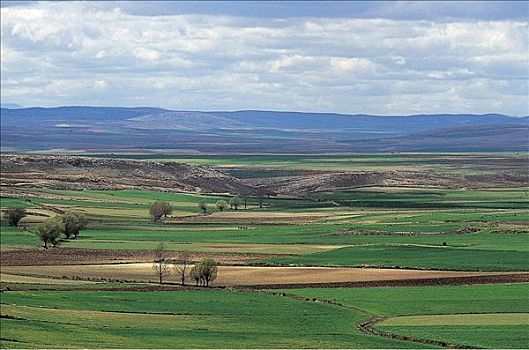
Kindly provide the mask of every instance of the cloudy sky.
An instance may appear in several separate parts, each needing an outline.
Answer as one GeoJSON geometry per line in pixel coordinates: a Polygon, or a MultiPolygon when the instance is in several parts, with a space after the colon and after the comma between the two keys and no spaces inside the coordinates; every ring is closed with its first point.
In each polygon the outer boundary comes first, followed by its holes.
{"type": "Polygon", "coordinates": [[[528,94],[529,63],[528,32],[528,2],[520,2],[212,2],[30,2],[2,1],[1,16],[1,103],[15,103],[28,106],[88,105],[99,106],[155,106],[183,110],[220,110],[261,109],[380,114],[453,113],[485,113],[494,112],[516,115],[529,115],[528,94]]]}

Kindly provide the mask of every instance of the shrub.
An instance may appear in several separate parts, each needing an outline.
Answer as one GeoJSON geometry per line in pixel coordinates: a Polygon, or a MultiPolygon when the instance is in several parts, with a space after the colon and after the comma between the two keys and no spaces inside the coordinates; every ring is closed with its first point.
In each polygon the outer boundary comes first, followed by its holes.
{"type": "Polygon", "coordinates": [[[207,212],[207,207],[208,205],[206,201],[203,200],[198,203],[199,210],[200,208],[205,215],[207,212]]]}
{"type": "Polygon", "coordinates": [[[8,224],[11,226],[18,227],[19,221],[27,215],[25,209],[21,207],[14,207],[16,208],[11,208],[7,210],[7,216],[8,224]]]}

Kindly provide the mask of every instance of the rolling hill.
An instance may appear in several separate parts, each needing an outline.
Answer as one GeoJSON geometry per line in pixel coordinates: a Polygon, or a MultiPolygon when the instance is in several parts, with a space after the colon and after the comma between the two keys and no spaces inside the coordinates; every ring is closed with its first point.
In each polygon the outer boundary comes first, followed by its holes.
{"type": "Polygon", "coordinates": [[[174,153],[323,153],[359,152],[510,151],[528,150],[529,117],[514,117],[498,114],[475,115],[469,114],[455,114],[395,116],[351,115],[327,113],[318,113],[259,111],[252,110],[227,112],[173,111],[157,108],[75,107],[41,108],[1,109],[1,146],[4,151],[37,151],[66,150],[74,152],[151,152],[174,153]]]}

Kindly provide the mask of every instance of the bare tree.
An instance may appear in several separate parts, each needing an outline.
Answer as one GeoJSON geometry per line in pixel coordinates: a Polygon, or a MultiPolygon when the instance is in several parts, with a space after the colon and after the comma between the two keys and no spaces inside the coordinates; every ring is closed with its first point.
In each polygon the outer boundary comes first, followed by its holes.
{"type": "Polygon", "coordinates": [[[191,268],[190,273],[191,278],[195,281],[197,287],[201,281],[201,277],[200,270],[198,265],[199,264],[195,265],[191,268]]]}
{"type": "Polygon", "coordinates": [[[206,287],[208,287],[210,283],[214,281],[216,279],[218,271],[218,266],[216,261],[212,259],[208,258],[204,259],[199,263],[201,275],[203,279],[203,283],[204,283],[206,287]]]}
{"type": "Polygon", "coordinates": [[[216,279],[218,271],[218,266],[216,261],[209,258],[205,258],[193,266],[190,272],[191,277],[195,280],[197,286],[199,285],[208,287],[210,283],[216,279]]]}
{"type": "Polygon", "coordinates": [[[177,262],[175,266],[175,267],[177,278],[180,281],[181,285],[185,286],[186,274],[191,267],[191,256],[188,252],[184,252],[179,255],[179,257],[177,262]]]}
{"type": "Polygon", "coordinates": [[[157,200],[151,204],[150,210],[149,210],[152,222],[158,222],[163,217],[167,217],[168,215],[172,213],[173,209],[171,205],[166,201],[157,200]]]}
{"type": "Polygon", "coordinates": [[[159,284],[163,284],[164,279],[170,274],[170,268],[169,264],[170,262],[169,253],[164,243],[160,243],[154,250],[154,260],[153,269],[156,273],[159,279],[159,284]]]}

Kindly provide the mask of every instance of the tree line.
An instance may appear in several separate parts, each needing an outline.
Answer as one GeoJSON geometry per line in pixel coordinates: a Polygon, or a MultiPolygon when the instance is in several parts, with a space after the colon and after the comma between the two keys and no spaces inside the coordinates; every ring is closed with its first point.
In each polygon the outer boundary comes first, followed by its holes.
{"type": "MultiPolygon", "coordinates": [[[[160,222],[164,218],[168,217],[173,211],[173,208],[169,202],[160,200],[157,200],[151,204],[149,211],[152,222],[160,222]]],[[[238,196],[233,196],[229,201],[223,200],[218,200],[215,204],[215,208],[221,212],[227,209],[228,207],[233,210],[238,210],[243,204],[245,209],[247,208],[247,199],[242,199],[238,196]]],[[[197,204],[199,210],[205,215],[208,211],[209,206],[208,202],[204,200],[200,200],[197,204]]],[[[262,198],[259,198],[259,207],[262,208],[263,204],[262,198]]]]}
{"type": "Polygon", "coordinates": [[[164,283],[170,275],[174,272],[176,276],[176,279],[181,285],[186,286],[186,280],[193,280],[197,286],[205,286],[207,287],[216,279],[218,271],[218,263],[213,259],[209,258],[205,258],[193,265],[189,253],[185,252],[180,254],[179,258],[175,260],[171,258],[169,251],[164,243],[160,243],[154,250],[154,259],[153,268],[160,284],[164,283]]]}

